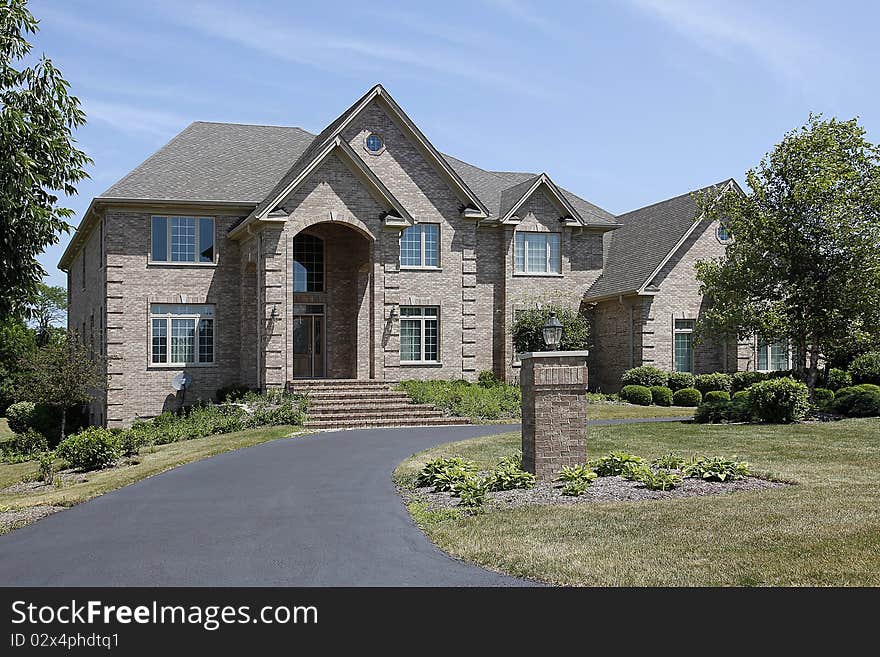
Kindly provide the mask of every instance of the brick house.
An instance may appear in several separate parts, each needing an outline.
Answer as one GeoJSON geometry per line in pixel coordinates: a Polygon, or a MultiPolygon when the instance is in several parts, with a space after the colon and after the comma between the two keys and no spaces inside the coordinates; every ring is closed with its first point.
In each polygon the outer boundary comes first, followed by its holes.
{"type": "MultiPolygon", "coordinates": [[[[549,297],[575,308],[594,309],[594,382],[610,389],[622,369],[645,361],[672,368],[675,353],[685,354],[684,323],[697,318],[701,301],[691,264],[722,249],[716,226],[694,220],[693,202],[686,196],[617,217],[555,184],[547,174],[486,171],[438,152],[382,86],[375,86],[316,136],[298,128],[195,122],[91,203],[58,266],[68,273],[69,325],[108,358],[109,389],[91,408],[92,421],[114,427],[157,414],[175,403],[170,379],[183,370],[193,378],[187,399],[212,398],[220,386],[280,387],[299,379],[475,378],[484,369],[513,381],[520,366],[511,345],[510,326],[517,311],[549,297]]],[[[691,370],[733,369],[749,365],[728,345],[689,346],[691,370]]]]}

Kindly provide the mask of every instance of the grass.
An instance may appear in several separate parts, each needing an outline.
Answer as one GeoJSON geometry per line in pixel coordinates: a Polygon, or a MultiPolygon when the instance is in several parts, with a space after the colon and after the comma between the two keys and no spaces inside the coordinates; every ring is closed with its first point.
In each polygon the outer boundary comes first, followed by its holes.
{"type": "Polygon", "coordinates": [[[10,429],[6,417],[0,417],[0,442],[7,440],[13,436],[13,433],[10,429]]]}
{"type": "MultiPolygon", "coordinates": [[[[140,454],[127,463],[111,468],[86,473],[86,481],[66,484],[60,488],[46,487],[39,490],[16,493],[0,493],[0,511],[18,510],[41,505],[71,506],[183,464],[195,461],[224,452],[251,446],[271,440],[301,433],[302,427],[284,426],[273,426],[143,448],[140,454]]],[[[16,464],[0,464],[0,488],[5,488],[36,472],[37,466],[35,461],[16,464]]]]}
{"type": "Polygon", "coordinates": [[[621,419],[671,417],[691,418],[694,414],[694,408],[684,407],[641,406],[629,404],[615,403],[603,403],[587,403],[587,415],[589,420],[621,419]]]}
{"type": "MultiPolygon", "coordinates": [[[[880,585],[880,419],[783,426],[747,425],[636,424],[590,428],[587,454],[592,458],[617,448],[651,458],[670,452],[734,456],[751,462],[755,471],[796,482],[794,486],[757,492],[645,502],[600,503],[566,506],[531,506],[451,519],[421,512],[418,522],[437,545],[453,555],[511,574],[565,585],[695,585],[880,585]]],[[[404,483],[427,461],[438,456],[460,455],[486,467],[520,447],[519,435],[513,433],[440,446],[411,457],[397,468],[394,478],[404,483]]]]}

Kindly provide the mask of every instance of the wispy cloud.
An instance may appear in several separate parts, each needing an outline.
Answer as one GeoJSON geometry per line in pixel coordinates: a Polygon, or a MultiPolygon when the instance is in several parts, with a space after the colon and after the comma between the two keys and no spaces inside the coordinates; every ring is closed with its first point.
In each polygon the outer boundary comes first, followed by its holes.
{"type": "Polygon", "coordinates": [[[84,108],[89,120],[101,122],[108,125],[118,131],[135,135],[148,135],[154,137],[166,137],[182,129],[189,121],[186,117],[176,114],[160,110],[153,110],[121,103],[111,102],[91,99],[84,102],[84,108]]]}
{"type": "Polygon", "coordinates": [[[529,94],[540,94],[541,90],[534,85],[524,90],[520,77],[487,67],[486,60],[475,63],[473,51],[436,44],[414,36],[387,35],[385,39],[373,37],[366,39],[348,35],[336,23],[331,30],[311,25],[292,26],[289,20],[280,21],[260,16],[252,9],[246,12],[228,5],[199,3],[166,5],[159,3],[157,7],[169,21],[214,38],[219,38],[285,61],[313,67],[330,72],[349,71],[379,72],[388,70],[388,66],[419,71],[425,74],[438,74],[529,94]]]}
{"type": "Polygon", "coordinates": [[[570,34],[570,29],[563,23],[548,18],[549,15],[554,15],[559,12],[547,12],[545,4],[543,11],[521,0],[487,0],[488,4],[500,10],[516,21],[524,23],[549,35],[557,37],[570,34]]]}
{"type": "Polygon", "coordinates": [[[744,51],[768,68],[772,73],[789,82],[803,84],[808,78],[806,63],[816,55],[815,42],[785,27],[749,13],[744,7],[728,3],[717,5],[705,2],[689,2],[685,0],[630,0],[631,4],[644,13],[659,19],[706,51],[723,58],[734,60],[742,57],[744,51]]]}

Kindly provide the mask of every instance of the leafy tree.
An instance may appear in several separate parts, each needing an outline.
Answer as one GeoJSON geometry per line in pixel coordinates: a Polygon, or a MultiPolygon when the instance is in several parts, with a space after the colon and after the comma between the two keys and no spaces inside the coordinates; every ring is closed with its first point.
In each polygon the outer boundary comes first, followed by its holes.
{"type": "Polygon", "coordinates": [[[43,346],[51,340],[52,330],[66,317],[67,297],[66,288],[59,286],[50,286],[41,282],[37,284],[36,293],[28,305],[31,318],[36,330],[37,345],[43,346]]]}
{"type": "Polygon", "coordinates": [[[69,95],[67,83],[58,69],[43,55],[33,66],[20,66],[33,47],[25,37],[38,29],[38,22],[27,8],[27,0],[4,0],[0,5],[0,317],[27,311],[26,304],[34,294],[45,272],[36,258],[46,247],[58,241],[58,233],[71,229],[66,220],[73,214],[72,210],[58,206],[59,194],[75,195],[77,183],[87,177],[84,167],[92,162],[77,146],[72,131],[85,124],[85,116],[76,97],[69,95]]]}
{"type": "Polygon", "coordinates": [[[60,438],[64,440],[67,417],[67,408],[87,403],[107,388],[105,359],[85,345],[75,333],[69,332],[64,340],[51,342],[35,351],[27,358],[23,360],[19,391],[19,398],[56,408],[61,414],[60,438]]]}
{"type": "Polygon", "coordinates": [[[769,339],[789,339],[797,356],[795,369],[804,374],[811,392],[816,386],[820,356],[845,350],[855,342],[876,341],[880,335],[880,165],[880,150],[865,139],[865,130],[855,121],[827,120],[811,115],[807,124],[789,134],[746,176],[750,192],[744,194],[730,190],[718,195],[704,194],[699,200],[700,209],[709,217],[723,220],[733,239],[722,258],[698,263],[696,273],[711,304],[701,321],[700,331],[737,332],[742,339],[755,332],[769,339]]]}
{"type": "Polygon", "coordinates": [[[0,415],[5,413],[7,407],[15,401],[15,392],[16,378],[19,372],[21,359],[36,349],[34,332],[28,328],[23,319],[15,317],[8,317],[0,321],[0,415]]]}
{"type": "Polygon", "coordinates": [[[587,319],[582,315],[566,306],[558,306],[548,305],[544,307],[525,310],[518,313],[512,328],[513,346],[518,353],[537,352],[547,350],[543,335],[543,327],[551,311],[555,312],[558,320],[563,324],[562,338],[558,350],[582,350],[587,348],[589,336],[589,325],[587,319]]]}

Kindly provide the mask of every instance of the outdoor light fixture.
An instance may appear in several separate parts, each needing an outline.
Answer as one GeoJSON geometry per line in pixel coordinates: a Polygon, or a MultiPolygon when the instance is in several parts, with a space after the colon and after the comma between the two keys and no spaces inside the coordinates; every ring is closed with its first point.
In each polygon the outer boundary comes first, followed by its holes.
{"type": "Polygon", "coordinates": [[[543,339],[549,350],[556,350],[561,341],[563,330],[563,324],[557,319],[555,311],[551,311],[543,327],[543,339]]]}

